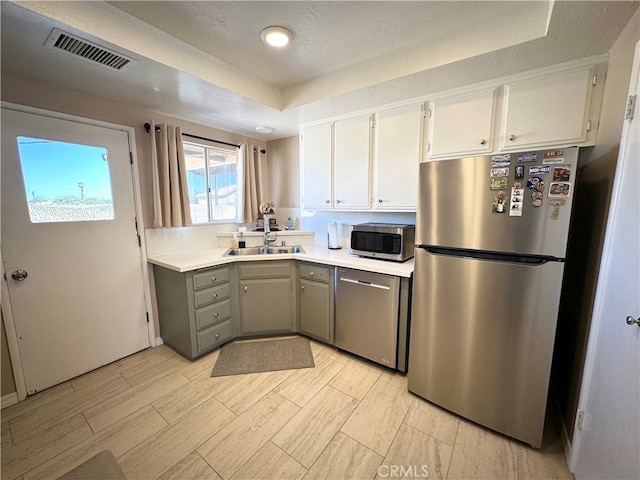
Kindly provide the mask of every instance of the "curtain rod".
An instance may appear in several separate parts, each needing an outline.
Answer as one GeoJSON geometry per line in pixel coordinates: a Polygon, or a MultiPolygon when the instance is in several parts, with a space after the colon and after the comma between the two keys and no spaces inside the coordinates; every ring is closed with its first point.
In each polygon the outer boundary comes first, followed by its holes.
{"type": "MultiPolygon", "coordinates": [[[[187,136],[188,137],[197,139],[226,145],[231,146],[238,148],[240,148],[240,145],[208,138],[194,135],[185,133],[182,133],[183,136],[187,136]]],[[[148,134],[149,133],[152,126],[148,123],[144,123],[144,127],[148,134]]],[[[156,127],[156,133],[159,132],[159,127],[156,127]]]]}

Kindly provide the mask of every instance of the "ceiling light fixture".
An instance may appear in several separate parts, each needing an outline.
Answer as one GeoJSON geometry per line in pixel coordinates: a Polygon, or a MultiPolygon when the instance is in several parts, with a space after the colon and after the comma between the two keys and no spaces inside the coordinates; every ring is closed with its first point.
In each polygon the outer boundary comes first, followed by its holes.
{"type": "Polygon", "coordinates": [[[262,41],[271,46],[280,48],[284,47],[289,44],[293,37],[292,32],[285,28],[280,26],[271,26],[264,29],[261,33],[262,41]]]}
{"type": "Polygon", "coordinates": [[[260,133],[266,133],[264,134],[272,133],[274,130],[274,128],[266,126],[259,126],[255,127],[255,130],[260,133]]]}

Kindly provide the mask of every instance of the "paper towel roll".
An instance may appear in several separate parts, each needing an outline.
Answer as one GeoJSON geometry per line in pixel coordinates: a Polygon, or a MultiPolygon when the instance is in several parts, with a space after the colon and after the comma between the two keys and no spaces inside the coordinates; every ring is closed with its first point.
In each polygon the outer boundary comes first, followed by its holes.
{"type": "Polygon", "coordinates": [[[338,234],[338,227],[337,222],[332,222],[328,224],[328,249],[339,249],[341,248],[339,239],[338,234]]]}

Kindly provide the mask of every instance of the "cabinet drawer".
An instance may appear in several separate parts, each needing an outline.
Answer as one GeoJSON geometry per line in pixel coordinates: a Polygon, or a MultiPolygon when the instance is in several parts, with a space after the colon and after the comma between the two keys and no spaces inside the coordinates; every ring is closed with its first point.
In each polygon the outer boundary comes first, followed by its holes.
{"type": "Polygon", "coordinates": [[[230,297],[230,285],[227,283],[215,287],[200,291],[194,293],[194,303],[196,309],[202,306],[210,303],[219,301],[230,297]]]}
{"type": "Polygon", "coordinates": [[[229,299],[198,309],[195,313],[197,331],[199,331],[205,328],[228,318],[231,316],[231,300],[229,299]]]}
{"type": "Polygon", "coordinates": [[[307,279],[325,283],[329,283],[330,267],[312,264],[301,263],[299,266],[299,274],[301,278],[305,278],[307,279]]]}
{"type": "Polygon", "coordinates": [[[201,272],[193,275],[193,286],[194,290],[198,290],[204,288],[230,281],[229,280],[229,268],[223,268],[221,269],[214,269],[201,272]]]}
{"type": "Polygon", "coordinates": [[[291,273],[290,267],[292,263],[286,262],[266,261],[268,262],[248,262],[244,265],[240,265],[239,270],[239,275],[241,279],[252,278],[262,278],[285,277],[289,277],[291,273]]]}
{"type": "Polygon", "coordinates": [[[203,331],[196,333],[198,353],[203,353],[224,342],[229,340],[233,337],[231,320],[230,319],[219,324],[217,324],[203,331]]]}

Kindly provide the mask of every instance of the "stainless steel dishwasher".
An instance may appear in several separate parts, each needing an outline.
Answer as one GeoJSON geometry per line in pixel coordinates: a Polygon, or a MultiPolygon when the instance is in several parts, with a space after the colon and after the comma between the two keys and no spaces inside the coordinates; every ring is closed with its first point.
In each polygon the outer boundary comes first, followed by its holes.
{"type": "Polygon", "coordinates": [[[398,368],[397,350],[398,342],[398,328],[400,281],[399,277],[345,268],[336,268],[335,317],[335,346],[339,348],[392,368],[398,368]]]}

